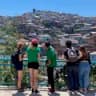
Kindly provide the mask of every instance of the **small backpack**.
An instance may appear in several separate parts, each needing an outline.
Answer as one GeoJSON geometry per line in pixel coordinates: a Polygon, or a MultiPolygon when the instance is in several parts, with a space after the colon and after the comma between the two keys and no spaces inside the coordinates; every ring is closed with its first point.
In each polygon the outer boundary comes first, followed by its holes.
{"type": "Polygon", "coordinates": [[[75,49],[76,48],[71,47],[73,48],[68,48],[67,51],[68,57],[68,61],[73,63],[78,61],[78,58],[77,53],[75,49]]]}

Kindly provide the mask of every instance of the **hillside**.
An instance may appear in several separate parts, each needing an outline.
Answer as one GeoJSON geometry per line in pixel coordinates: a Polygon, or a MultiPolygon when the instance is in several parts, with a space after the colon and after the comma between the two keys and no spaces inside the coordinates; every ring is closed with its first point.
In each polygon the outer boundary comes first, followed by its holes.
{"type": "Polygon", "coordinates": [[[46,11],[42,11],[33,9],[33,11],[32,12],[24,13],[24,14],[20,16],[16,16],[12,17],[10,16],[6,17],[4,16],[0,16],[0,46],[2,46],[3,50],[12,50],[11,46],[13,46],[17,39],[21,38],[19,37],[24,37],[28,39],[29,39],[32,34],[35,33],[38,35],[40,35],[49,34],[52,38],[53,39],[58,41],[58,35],[64,35],[66,33],[72,34],[75,33],[79,33],[84,34],[89,33],[93,31],[96,31],[96,27],[93,26],[96,26],[96,17],[83,17],[76,14],[59,13],[55,12],[46,11]],[[5,49],[4,46],[7,44],[8,45],[5,49]],[[10,42],[11,41],[13,42],[10,42]]]}
{"type": "Polygon", "coordinates": [[[41,11],[33,9],[33,12],[25,13],[21,16],[11,17],[5,17],[1,16],[0,19],[0,25],[1,27],[7,25],[5,24],[10,25],[10,24],[14,26],[19,33],[24,33],[26,35],[30,34],[28,33],[32,33],[36,32],[38,34],[42,34],[47,33],[53,35],[61,34],[66,33],[75,33],[78,31],[76,30],[82,28],[87,25],[93,26],[96,25],[96,17],[84,17],[72,14],[59,13],[47,11],[41,11]]]}

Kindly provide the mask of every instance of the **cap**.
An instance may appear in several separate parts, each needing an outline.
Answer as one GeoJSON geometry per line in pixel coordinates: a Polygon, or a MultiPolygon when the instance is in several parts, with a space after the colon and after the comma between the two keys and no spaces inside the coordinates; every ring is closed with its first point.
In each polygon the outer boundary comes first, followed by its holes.
{"type": "Polygon", "coordinates": [[[38,40],[34,38],[35,39],[32,39],[31,43],[34,44],[38,44],[38,40]]]}

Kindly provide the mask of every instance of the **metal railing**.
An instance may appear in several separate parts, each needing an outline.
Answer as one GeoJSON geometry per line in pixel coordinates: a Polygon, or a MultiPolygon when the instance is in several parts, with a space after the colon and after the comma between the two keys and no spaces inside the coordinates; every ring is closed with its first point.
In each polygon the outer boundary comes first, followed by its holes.
{"type": "MultiPolygon", "coordinates": [[[[14,66],[15,65],[11,64],[10,59],[7,58],[3,59],[5,58],[1,59],[0,60],[0,86],[4,87],[5,86],[16,86],[16,72],[14,68],[14,66]]],[[[56,87],[60,89],[61,87],[61,89],[65,87],[66,85],[66,73],[64,69],[65,65],[65,61],[63,60],[57,60],[57,65],[55,69],[55,72],[58,70],[58,71],[60,74],[59,73],[59,78],[57,78],[55,79],[55,83],[56,87]]],[[[46,70],[45,59],[41,59],[41,62],[39,72],[39,86],[47,86],[47,74],[46,70]]],[[[29,80],[29,74],[27,66],[27,60],[28,59],[24,60],[24,68],[23,72],[24,72],[23,76],[23,80],[22,83],[24,87],[30,87],[29,80]]],[[[90,87],[95,87],[96,89],[96,65],[94,64],[95,65],[91,65],[90,81],[90,87]]],[[[53,74],[57,75],[55,73],[53,74]]]]}

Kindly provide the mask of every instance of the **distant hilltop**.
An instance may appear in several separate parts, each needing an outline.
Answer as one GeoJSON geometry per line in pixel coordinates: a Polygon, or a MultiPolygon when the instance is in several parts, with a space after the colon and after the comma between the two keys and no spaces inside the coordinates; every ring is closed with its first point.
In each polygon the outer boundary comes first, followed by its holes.
{"type": "Polygon", "coordinates": [[[92,27],[96,26],[96,17],[83,17],[76,14],[59,13],[55,12],[47,11],[42,11],[34,9],[33,10],[32,12],[24,13],[24,14],[20,16],[16,16],[12,17],[8,16],[9,17],[0,16],[0,25],[1,27],[7,25],[14,25],[18,32],[23,33],[27,35],[31,33],[37,32],[35,33],[40,34],[42,34],[47,33],[51,35],[56,36],[58,34],[60,35],[65,33],[69,33],[69,34],[80,32],[80,33],[84,33],[92,31],[94,28],[92,30],[92,27]]]}

